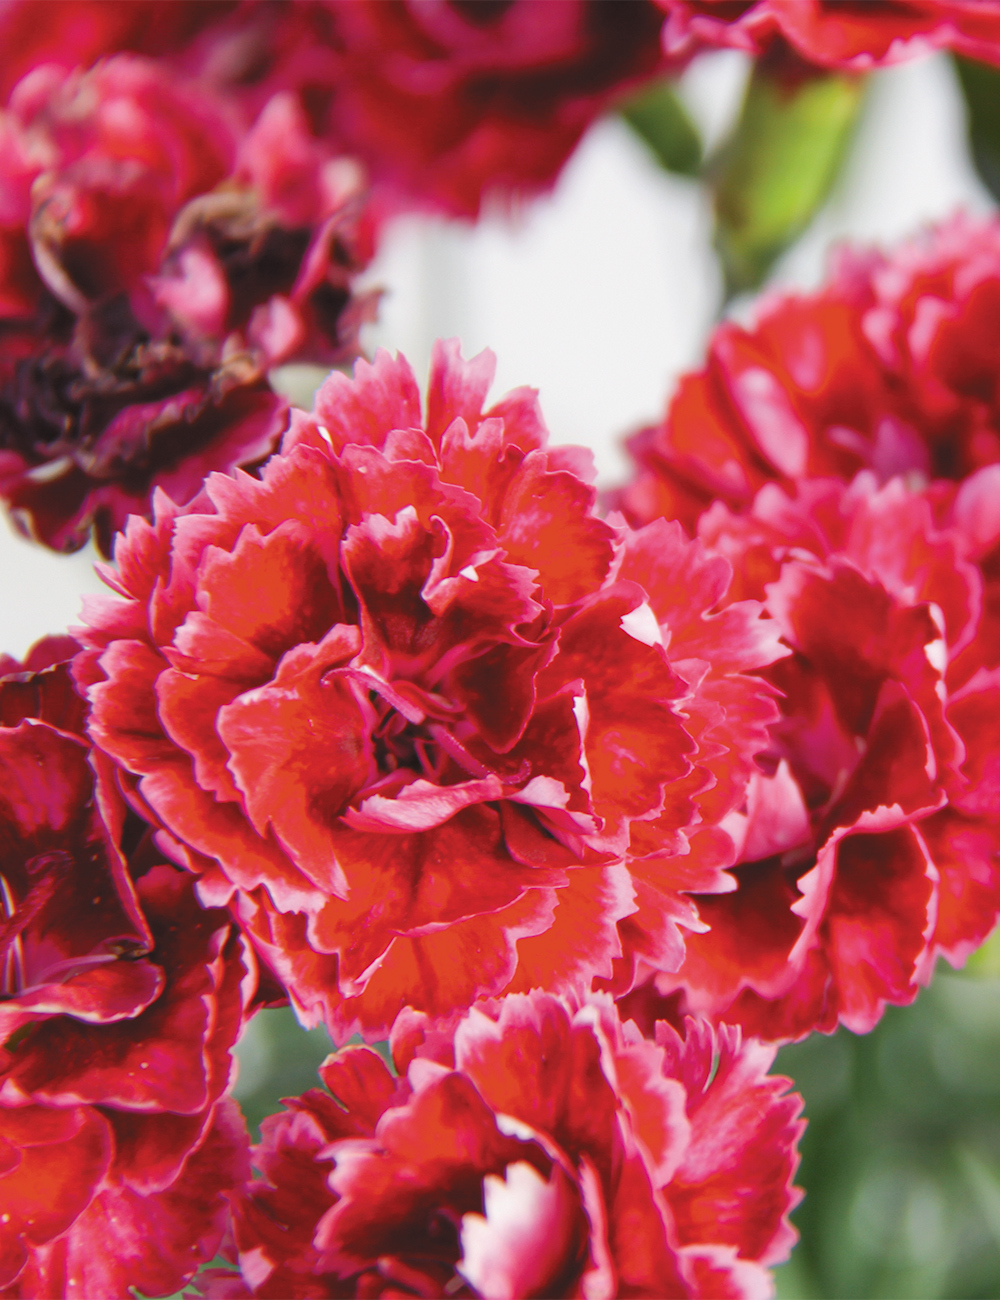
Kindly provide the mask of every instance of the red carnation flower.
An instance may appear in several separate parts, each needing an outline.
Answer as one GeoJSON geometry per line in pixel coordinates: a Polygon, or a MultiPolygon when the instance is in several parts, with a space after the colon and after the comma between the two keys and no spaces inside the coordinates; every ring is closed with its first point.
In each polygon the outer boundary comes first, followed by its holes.
{"type": "Polygon", "coordinates": [[[958,530],[935,525],[929,495],[906,488],[899,478],[880,489],[864,474],[849,489],[833,480],[804,481],[793,496],[773,486],[762,490],[748,515],[736,516],[720,503],[701,520],[701,535],[734,562],[734,591],[761,596],[795,653],[765,672],[782,693],[782,717],[741,814],[726,825],[741,844],[734,892],[695,900],[708,932],[691,936],[679,974],[655,977],[660,992],[683,989],[686,1005],[770,1038],[793,1038],[844,1023],[857,1032],[871,1030],[886,1003],[909,1003],[941,953],[957,966],[990,932],[1000,911],[1000,788],[995,758],[1000,740],[1000,676],[995,668],[968,672],[975,651],[983,584],[958,530]]]}
{"type": "Polygon", "coordinates": [[[729,569],[677,534],[616,545],[616,531],[593,515],[587,452],[548,448],[533,391],[517,390],[484,412],[494,359],[461,360],[455,345],[437,346],[425,414],[408,364],[382,353],[351,380],[335,372],[319,392],[313,416],[296,411],[281,450],[256,479],[211,477],[202,504],[181,510],[161,498],[152,527],[134,519],[117,543],[118,572],[105,575],[122,597],[93,604],[77,671],[92,700],[91,735],[117,766],[126,794],[169,835],[177,861],[202,874],[202,898],[217,904],[232,899],[255,944],[308,1020],[378,1034],[406,1003],[439,1015],[505,989],[587,987],[623,953],[615,922],[637,911],[635,879],[651,882],[642,904],[661,907],[648,948],[680,960],[676,924],[698,924],[676,890],[725,888],[728,838],[689,855],[685,828],[701,830],[740,802],[752,759],[776,713],[768,688],[743,672],[783,653],[755,602],[706,618],[725,590],[729,569]],[[678,663],[667,656],[663,617],[676,623],[678,663]],[[715,783],[724,791],[715,803],[700,796],[715,783]]]}
{"type": "Polygon", "coordinates": [[[771,298],[752,330],[726,323],[713,335],[706,369],[683,378],[663,424],[639,434],[632,444],[641,471],[617,499],[633,523],[665,515],[679,518],[694,532],[700,515],[717,498],[736,510],[746,510],[763,484],[776,481],[791,490],[801,478],[831,476],[850,481],[859,470],[870,469],[882,483],[899,474],[916,484],[932,480],[931,501],[939,522],[956,526],[966,556],[977,564],[984,584],[982,617],[975,645],[948,669],[956,686],[981,667],[1000,667],[1000,523],[991,504],[1000,486],[1000,339],[1000,220],[973,220],[961,215],[887,254],[841,249],[828,284],[814,295],[771,298]]]}
{"type": "Polygon", "coordinates": [[[800,478],[833,475],[848,481],[861,469],[872,469],[882,482],[897,473],[959,481],[984,466],[1000,463],[1000,336],[996,324],[1000,291],[1000,220],[977,221],[961,215],[888,253],[840,249],[827,284],[817,294],[766,298],[757,323],[749,330],[727,321],[712,336],[706,368],[683,378],[662,424],[641,432],[630,444],[641,471],[619,500],[631,520],[643,523],[662,514],[679,518],[693,531],[699,514],[718,498],[736,509],[746,508],[768,480],[790,485],[800,478]]]}
{"type": "Polygon", "coordinates": [[[406,1011],[397,1019],[390,1044],[397,1078],[371,1048],[347,1048],[329,1057],[319,1071],[329,1093],[317,1089],[286,1102],[287,1110],[264,1121],[254,1162],[261,1175],[233,1210],[242,1281],[221,1272],[204,1282],[209,1295],[279,1297],[429,1295],[504,1297],[528,1296],[762,1297],[771,1293],[766,1267],[785,1258],[796,1236],[786,1217],[798,1198],[790,1183],[797,1163],[800,1098],[785,1093],[789,1080],[766,1075],[774,1050],[741,1041],[737,1031],[688,1020],[685,1038],[661,1021],[653,1043],[620,1021],[612,1001],[597,997],[574,1010],[553,996],[537,993],[511,996],[489,1009],[474,1009],[448,1031],[406,1011]]]}
{"type": "Polygon", "coordinates": [[[686,686],[679,703],[687,733],[697,742],[688,774],[672,783],[661,813],[632,822],[627,860],[635,896],[634,911],[617,924],[623,951],[606,986],[620,996],[651,971],[675,971],[684,957],[684,931],[704,929],[690,894],[729,892],[733,879],[723,870],[736,860],[735,842],[723,827],[728,816],[744,804],[748,781],[758,772],[756,757],[770,747],[769,725],[778,719],[773,688],[753,675],[789,652],[780,644],[778,624],[763,616],[760,599],[735,599],[730,583],[734,572],[727,558],[685,538],[678,523],[659,520],[622,537],[617,579],[635,582],[646,594],[651,615],[646,635],[668,648],[671,666],[686,686]]]}
{"type": "Polygon", "coordinates": [[[597,116],[668,65],[661,48],[662,10],[651,0],[510,0],[500,4],[437,0],[315,0],[292,4],[261,0],[176,0],[129,5],[54,0],[46,24],[31,23],[35,0],[0,0],[0,30],[18,76],[44,60],[70,67],[120,49],[163,57],[254,116],[275,92],[301,94],[319,134],[364,159],[376,180],[379,211],[417,205],[473,217],[490,197],[514,198],[549,188],[586,129],[597,116]]]}
{"type": "Polygon", "coordinates": [[[39,67],[19,83],[0,119],[0,163],[4,196],[0,209],[0,494],[20,528],[57,550],[81,547],[93,526],[103,551],[130,512],[146,513],[155,485],[182,501],[196,495],[206,472],[259,462],[272,450],[287,419],[287,405],[267,385],[266,368],[294,357],[328,362],[354,354],[356,328],[366,306],[350,302],[349,280],[368,254],[358,219],[359,174],[312,139],[301,107],[287,96],[271,102],[244,140],[210,96],[151,61],[124,55],[71,75],[55,65],[39,67]]]}
{"type": "Polygon", "coordinates": [[[368,164],[383,200],[475,217],[484,201],[548,189],[585,130],[601,112],[665,65],[659,44],[664,15],[650,0],[514,0],[501,4],[468,4],[458,0],[321,0],[302,6],[247,5],[208,32],[193,54],[201,73],[254,103],[269,89],[301,89],[320,114],[325,133],[368,164]]]}
{"type": "Polygon", "coordinates": [[[239,0],[144,0],[140,3],[109,3],[105,0],[0,0],[0,46],[4,51],[3,65],[0,69],[0,93],[5,99],[19,80],[39,64],[56,64],[68,72],[80,66],[89,66],[101,57],[124,50],[159,57],[182,50],[207,26],[214,24],[238,7],[239,0]]]}
{"type": "Polygon", "coordinates": [[[36,670],[7,662],[0,683],[0,829],[5,847],[0,887],[3,920],[0,929],[0,1148],[0,1285],[9,1296],[128,1295],[132,1286],[152,1295],[175,1291],[216,1249],[225,1226],[225,1194],[247,1176],[246,1139],[238,1114],[223,1097],[234,1069],[230,1052],[242,1022],[248,975],[240,940],[225,912],[200,909],[189,879],[172,867],[156,865],[147,842],[107,790],[96,789],[84,739],[41,719],[58,711],[71,691],[65,665],[53,661],[66,647],[54,638],[28,655],[36,670]],[[134,844],[126,864],[120,845],[134,844]]]}
{"type": "Polygon", "coordinates": [[[1000,64],[1000,5],[994,0],[867,0],[860,4],[845,4],[838,0],[655,0],[668,15],[663,34],[665,49],[674,56],[689,55],[701,48],[731,47],[759,55],[781,38],[806,61],[823,67],[865,69],[895,63],[934,49],[952,49],[971,58],[1000,64]]]}

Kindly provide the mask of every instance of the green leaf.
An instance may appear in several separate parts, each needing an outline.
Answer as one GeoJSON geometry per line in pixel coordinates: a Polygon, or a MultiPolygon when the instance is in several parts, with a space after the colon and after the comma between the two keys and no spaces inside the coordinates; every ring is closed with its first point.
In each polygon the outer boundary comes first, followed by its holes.
{"type": "Polygon", "coordinates": [[[964,973],[971,976],[981,978],[995,978],[1000,975],[1000,929],[993,932],[979,948],[970,955],[964,969],[964,973]]]}
{"type": "Polygon", "coordinates": [[[661,166],[668,171],[687,176],[697,176],[702,162],[702,146],[698,131],[669,81],[663,80],[642,91],[622,109],[622,116],[653,152],[661,166]]]}
{"type": "Polygon", "coordinates": [[[812,72],[789,76],[787,70],[760,61],[752,74],[735,130],[707,169],[715,200],[717,248],[721,257],[729,295],[758,287],[779,255],[802,233],[826,197],[836,177],[863,102],[865,81],[861,76],[812,72]]]}
{"type": "Polygon", "coordinates": [[[1000,1180],[997,1176],[997,1172],[975,1152],[967,1147],[961,1146],[956,1151],[958,1163],[968,1182],[985,1222],[995,1241],[1000,1245],[1000,1180]]]}
{"type": "Polygon", "coordinates": [[[967,108],[967,131],[973,161],[981,179],[994,198],[1000,200],[1000,69],[955,56],[953,60],[967,108]]]}

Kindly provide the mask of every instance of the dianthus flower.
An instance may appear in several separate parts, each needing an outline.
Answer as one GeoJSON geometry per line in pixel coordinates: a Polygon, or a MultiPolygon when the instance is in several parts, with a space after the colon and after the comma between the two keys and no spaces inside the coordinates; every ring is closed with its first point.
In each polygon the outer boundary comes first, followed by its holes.
{"type": "Polygon", "coordinates": [[[0,94],[5,100],[18,81],[39,64],[57,64],[68,72],[81,66],[88,67],[99,58],[124,51],[159,57],[184,50],[205,27],[216,24],[238,7],[240,0],[144,0],[140,3],[109,3],[105,0],[0,0],[0,47],[5,51],[0,76],[0,94]]]}
{"type": "Polygon", "coordinates": [[[664,47],[671,56],[686,56],[705,48],[736,48],[755,55],[766,52],[777,41],[784,41],[805,61],[822,67],[861,70],[895,63],[937,49],[950,49],[977,60],[1000,64],[1000,4],[995,0],[867,0],[860,4],[845,4],[838,0],[655,0],[668,15],[663,33],[664,47]]]}
{"type": "Polygon", "coordinates": [[[264,1121],[254,1163],[261,1175],[234,1204],[234,1232],[242,1278],[220,1272],[202,1281],[208,1295],[273,1297],[431,1295],[502,1297],[542,1296],[761,1297],[772,1292],[766,1267],[785,1258],[796,1236],[786,1217],[798,1198],[790,1183],[797,1163],[800,1098],[786,1094],[789,1080],[766,1075],[774,1050],[740,1039],[739,1031],[688,1019],[684,1038],[667,1022],[657,1023],[654,1042],[642,1037],[632,1022],[621,1023],[612,1000],[599,996],[573,1006],[538,991],[472,1010],[450,1029],[404,1011],[392,1029],[392,1072],[373,1049],[350,1046],[327,1058],[319,1073],[326,1087],[286,1101],[287,1110],[264,1121]]]}
{"type": "Polygon", "coordinates": [[[152,526],[134,518],[116,543],[117,568],[105,576],[120,596],[92,603],[76,672],[92,703],[90,734],[117,766],[123,791],[161,828],[178,861],[199,873],[205,902],[232,902],[259,951],[308,1021],[323,1016],[334,1032],[382,1032],[403,1004],[440,1015],[506,989],[586,987],[623,954],[616,922],[637,912],[638,880],[644,880],[647,945],[680,960],[677,925],[698,923],[676,890],[726,888],[724,847],[702,833],[704,852],[688,853],[687,828],[701,832],[743,800],[746,779],[777,710],[768,688],[745,672],[780,656],[776,627],[753,601],[711,617],[728,583],[728,563],[707,558],[700,544],[653,530],[625,541],[594,513],[588,452],[549,448],[533,391],[520,388],[484,411],[494,363],[489,353],[467,362],[447,343],[436,346],[425,416],[410,367],[386,353],[324,383],[312,415],[296,411],[281,448],[256,478],[212,476],[200,501],[183,510],[161,497],[152,526]]]}
{"type": "Polygon", "coordinates": [[[121,49],[159,56],[254,116],[276,91],[302,95],[319,135],[367,163],[375,182],[375,209],[384,216],[400,208],[421,207],[474,218],[493,199],[510,201],[549,188],[593,120],[669,65],[660,46],[664,15],[653,0],[506,0],[501,4],[443,0],[204,0],[113,4],[58,0],[45,6],[46,22],[33,21],[37,0],[0,0],[0,34],[11,53],[7,87],[38,62],[51,61],[65,68],[121,49]]]}
{"type": "Polygon", "coordinates": [[[173,1291],[216,1251],[226,1225],[226,1194],[248,1175],[246,1136],[238,1112],[224,1097],[234,1067],[231,1056],[249,987],[242,940],[225,911],[206,911],[197,904],[189,876],[158,861],[133,814],[126,816],[110,789],[96,787],[87,742],[71,728],[82,714],[62,657],[69,648],[62,637],[39,644],[23,666],[5,658],[0,685],[0,829],[3,843],[0,943],[0,1288],[6,1297],[128,1296],[133,1286],[150,1295],[173,1291]]]}
{"type": "Polygon", "coordinates": [[[619,502],[633,522],[645,522],[661,514],[680,519],[693,531],[699,514],[718,498],[736,509],[747,508],[761,485],[770,481],[791,485],[799,478],[833,475],[848,481],[861,469],[872,469],[882,481],[896,474],[960,481],[984,466],[1000,463],[1000,335],[996,323],[1000,309],[1000,220],[974,220],[961,214],[887,253],[843,247],[835,256],[828,281],[816,294],[769,297],[750,329],[726,321],[712,336],[706,367],[683,378],[662,423],[641,432],[630,444],[641,471],[619,502]]]}
{"type": "Polygon", "coordinates": [[[518,0],[501,4],[469,4],[456,0],[320,0],[303,6],[245,5],[206,34],[193,55],[201,74],[253,101],[269,88],[301,89],[321,108],[322,131],[368,165],[383,201],[474,217],[491,197],[508,198],[548,189],[588,126],[596,117],[665,65],[659,44],[664,15],[651,0],[518,0]]]}
{"type": "Polygon", "coordinates": [[[749,789],[746,809],[725,823],[739,844],[736,892],[695,900],[707,931],[689,937],[685,962],[676,976],[656,975],[659,991],[683,990],[684,1004],[768,1038],[794,1038],[843,1023],[859,1033],[871,1029],[887,1003],[909,1003],[929,977],[939,953],[957,965],[990,933],[1000,909],[1000,794],[995,765],[1000,739],[1000,672],[994,667],[974,670],[983,585],[960,529],[935,523],[933,496],[894,479],[879,489],[868,471],[847,487],[833,480],[804,480],[792,494],[772,485],[761,490],[748,514],[736,515],[720,503],[701,518],[700,533],[734,565],[734,593],[761,596],[794,653],[764,673],[781,691],[782,719],[749,789]]]}
{"type": "Polygon", "coordinates": [[[726,323],[713,336],[705,369],[683,378],[663,423],[638,435],[631,444],[641,470],[617,500],[631,521],[643,523],[662,514],[681,519],[690,531],[715,498],[741,511],[767,481],[791,488],[802,477],[834,476],[848,483],[859,470],[870,469],[882,483],[899,474],[915,484],[927,483],[936,519],[956,527],[967,558],[977,563],[983,583],[983,606],[974,655],[970,650],[949,669],[956,684],[981,667],[1000,667],[1000,523],[993,504],[1000,486],[1000,360],[1000,221],[958,216],[889,252],[840,249],[827,284],[815,295],[771,298],[750,330],[726,323]]]}
{"type": "Polygon", "coordinates": [[[365,256],[357,206],[360,173],[311,137],[301,105],[288,94],[272,99],[247,135],[209,95],[157,63],[123,54],[86,71],[67,72],[55,64],[38,67],[18,84],[0,118],[0,493],[21,529],[59,551],[79,548],[94,527],[102,550],[130,512],[145,513],[155,485],[182,501],[195,496],[207,471],[257,463],[272,450],[287,420],[287,405],[266,382],[267,368],[293,358],[330,362],[353,354],[360,307],[350,301],[349,280],[365,256]]]}

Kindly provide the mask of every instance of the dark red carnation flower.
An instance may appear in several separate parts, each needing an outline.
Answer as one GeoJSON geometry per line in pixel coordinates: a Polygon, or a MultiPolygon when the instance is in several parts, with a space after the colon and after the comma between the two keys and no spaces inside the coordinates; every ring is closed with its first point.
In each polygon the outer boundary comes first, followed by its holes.
{"type": "Polygon", "coordinates": [[[246,1138],[239,1115],[224,1098],[233,1072],[231,1053],[251,988],[241,940],[225,912],[200,908],[188,876],[156,861],[147,839],[106,785],[96,785],[84,738],[44,720],[64,708],[71,687],[64,663],[54,662],[67,647],[55,637],[33,649],[25,667],[6,661],[0,684],[0,835],[4,847],[0,891],[0,1287],[5,1296],[128,1295],[133,1285],[148,1295],[172,1292],[214,1254],[225,1226],[225,1194],[247,1176],[246,1138]]]}
{"type": "Polygon", "coordinates": [[[245,136],[208,93],[148,60],[122,54],[86,72],[68,72],[53,63],[37,68],[17,85],[0,120],[0,494],[21,529],[59,551],[79,548],[94,528],[103,551],[130,512],[146,513],[156,485],[181,502],[195,496],[206,473],[258,462],[272,450],[287,419],[287,405],[267,384],[266,369],[290,358],[331,361],[354,355],[356,330],[366,306],[350,302],[350,278],[368,256],[367,236],[359,223],[360,173],[312,137],[300,104],[287,94],[271,101],[245,136]]]}
{"type": "Polygon", "coordinates": [[[0,725],[11,728],[28,718],[47,723],[54,727],[84,737],[85,731],[86,703],[74,686],[69,666],[71,661],[81,648],[76,639],[68,635],[54,635],[42,638],[29,649],[22,662],[9,655],[0,653],[0,725]]]}
{"type": "Polygon", "coordinates": [[[34,0],[0,0],[0,31],[13,55],[7,87],[38,62],[51,61],[66,68],[121,49],[164,57],[255,115],[274,92],[301,94],[318,134],[363,159],[373,172],[379,212],[418,205],[474,217],[489,198],[509,199],[549,188],[586,129],[597,116],[668,65],[660,46],[664,15],[653,0],[333,0],[207,0],[203,3],[54,3],[54,20],[31,24],[34,0]]]}
{"type": "Polygon", "coordinates": [[[859,469],[872,469],[882,482],[896,474],[959,481],[984,466],[1000,463],[1000,329],[1000,221],[959,216],[886,254],[873,250],[839,249],[828,281],[817,294],[766,297],[756,324],[747,329],[727,321],[712,336],[706,368],[683,377],[663,423],[642,432],[630,444],[641,471],[619,500],[633,522],[645,522],[662,514],[679,518],[693,531],[699,514],[718,498],[736,509],[746,508],[764,482],[793,483],[800,478],[833,475],[849,481],[859,469]]]}
{"type": "Polygon", "coordinates": [[[549,188],[587,127],[604,110],[662,67],[659,37],[663,16],[648,0],[562,0],[541,5],[528,0],[483,5],[443,0],[428,5],[410,0],[327,0],[344,56],[333,95],[330,122],[339,139],[368,162],[375,178],[410,201],[424,201],[454,213],[475,216],[488,195],[510,196],[549,188]]]}
{"type": "Polygon", "coordinates": [[[666,65],[659,46],[663,15],[651,0],[471,0],[318,0],[301,6],[248,4],[206,34],[189,59],[203,75],[254,102],[272,88],[301,90],[312,107],[321,130],[369,165],[382,202],[435,208],[459,215],[476,216],[485,200],[528,194],[549,188],[585,130],[599,114],[666,65]]]}
{"type": "Polygon", "coordinates": [[[1000,912],[1000,769],[1000,673],[996,668],[969,670],[976,650],[983,585],[960,530],[934,523],[933,495],[908,488],[898,477],[880,489],[868,473],[847,488],[834,480],[803,480],[794,494],[766,486],[747,515],[735,515],[720,503],[701,519],[701,536],[733,561],[735,593],[760,596],[795,653],[764,673],[782,691],[782,716],[741,813],[724,824],[740,843],[735,892],[695,899],[707,932],[691,936],[679,973],[654,977],[661,994],[682,988],[687,1006],[769,1038],[792,1038],[845,1023],[858,1033],[872,1029],[886,1003],[909,1003],[941,954],[957,966],[987,936],[1000,912]]]}
{"type": "Polygon", "coordinates": [[[39,64],[56,64],[68,72],[82,66],[89,66],[103,56],[125,51],[159,57],[181,51],[206,27],[217,24],[239,6],[238,0],[23,0],[0,0],[0,47],[5,52],[0,73],[0,96],[6,98],[19,80],[39,64]]]}
{"type": "Polygon", "coordinates": [[[655,0],[668,15],[663,33],[664,47],[673,57],[686,56],[703,48],[730,47],[760,55],[781,39],[806,61],[827,68],[867,69],[895,63],[934,49],[951,49],[977,60],[1000,64],[1000,4],[995,0],[719,0],[717,0],[655,0]]]}
{"type": "Polygon", "coordinates": [[[683,1039],[668,1023],[657,1024],[654,1043],[620,1020],[611,999],[596,997],[574,1007],[538,991],[472,1010],[448,1030],[408,1011],[399,1016],[392,1033],[393,1073],[374,1050],[352,1046],[330,1056],[319,1071],[325,1087],[286,1101],[287,1110],[264,1121],[254,1162],[261,1175],[234,1207],[234,1229],[242,1280],[219,1273],[204,1283],[208,1295],[275,1297],[437,1295],[500,1297],[544,1296],[763,1297],[772,1292],[765,1268],[785,1258],[796,1236],[786,1217],[798,1198],[793,1187],[801,1101],[784,1079],[767,1075],[774,1049],[740,1041],[739,1031],[689,1019],[683,1039]]]}
{"type": "Polygon", "coordinates": [[[520,389],[483,411],[494,363],[489,353],[464,363],[453,343],[436,348],[425,415],[409,365],[382,353],[350,378],[335,372],[319,392],[314,413],[295,412],[281,450],[256,478],[212,476],[201,504],[181,510],[161,498],[153,525],[131,520],[106,579],[121,595],[92,604],[77,672],[92,701],[91,735],[117,766],[127,796],[162,828],[177,860],[200,874],[203,900],[233,903],[257,947],[308,1021],[381,1033],[404,1004],[442,1015],[500,990],[588,988],[594,975],[629,982],[611,964],[633,940],[615,924],[638,910],[650,961],[676,966],[682,950],[676,926],[698,924],[677,890],[726,888],[732,843],[704,832],[743,800],[745,782],[776,712],[770,689],[744,673],[783,653],[754,601],[711,616],[728,583],[728,567],[676,532],[624,539],[594,515],[586,452],[549,448],[533,391],[520,389]]]}

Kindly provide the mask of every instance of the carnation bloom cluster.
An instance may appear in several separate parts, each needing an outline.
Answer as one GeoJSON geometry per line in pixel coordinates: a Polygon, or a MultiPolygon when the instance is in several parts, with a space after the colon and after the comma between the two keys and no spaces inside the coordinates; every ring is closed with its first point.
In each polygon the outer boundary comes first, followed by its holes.
{"type": "Polygon", "coordinates": [[[0,1097],[6,1144],[5,1285],[11,1295],[169,1293],[219,1254],[195,1285],[208,1295],[390,1294],[400,1286],[449,1294],[760,1295],[791,1244],[799,1101],[766,1072],[774,1051],[700,1019],[660,1023],[645,1037],[612,1000],[643,976],[677,971],[687,934],[705,928],[689,895],[729,889],[734,840],[719,824],[737,813],[778,713],[775,691],[757,673],[788,654],[758,599],[729,599],[731,563],[662,521],[637,531],[598,516],[581,449],[549,447],[534,392],[520,389],[486,407],[494,360],[437,346],[425,405],[407,363],[384,353],[323,385],[312,412],[293,410],[283,444],[256,476],[215,474],[187,507],[159,493],[152,522],[133,516],[104,575],[117,593],[89,602],[80,646],[66,638],[40,643],[25,665],[6,661],[0,691],[11,863],[4,880],[5,1051],[0,1097]],[[253,1154],[231,1098],[233,1043],[254,1010],[289,997],[306,1024],[322,1018],[339,1044],[357,1027],[370,1041],[390,1037],[391,1069],[368,1047],[340,1049],[321,1070],[322,1084],[267,1124],[253,1154]]]}
{"type": "Polygon", "coordinates": [[[986,940],[1000,909],[1000,221],[958,217],[891,253],[844,249],[817,293],[766,299],[753,325],[721,324],[659,423],[631,439],[638,472],[610,501],[599,501],[589,451],[552,443],[534,389],[491,396],[496,360],[438,341],[425,390],[403,355],[359,356],[358,331],[378,299],[356,285],[391,214],[410,207],[463,215],[549,187],[594,116],[710,47],[728,46],[854,73],[933,46],[998,64],[1000,6],[951,0],[848,6],[828,0],[488,0],[220,0],[132,5],[53,2],[43,26],[32,0],[0,0],[0,95],[0,495],[21,531],[60,552],[97,538],[108,594],[87,598],[79,626],[0,662],[0,1287],[3,1296],[401,1297],[765,1298],[793,1244],[801,1099],[770,1069],[779,1043],[846,1026],[860,1034],[986,940]],[[237,1042],[260,1011],[277,1006],[334,1041],[314,1085],[265,1119],[254,1146],[235,1097],[237,1042]],[[333,366],[307,409],[279,395],[271,372],[290,360],[333,366]]]}

